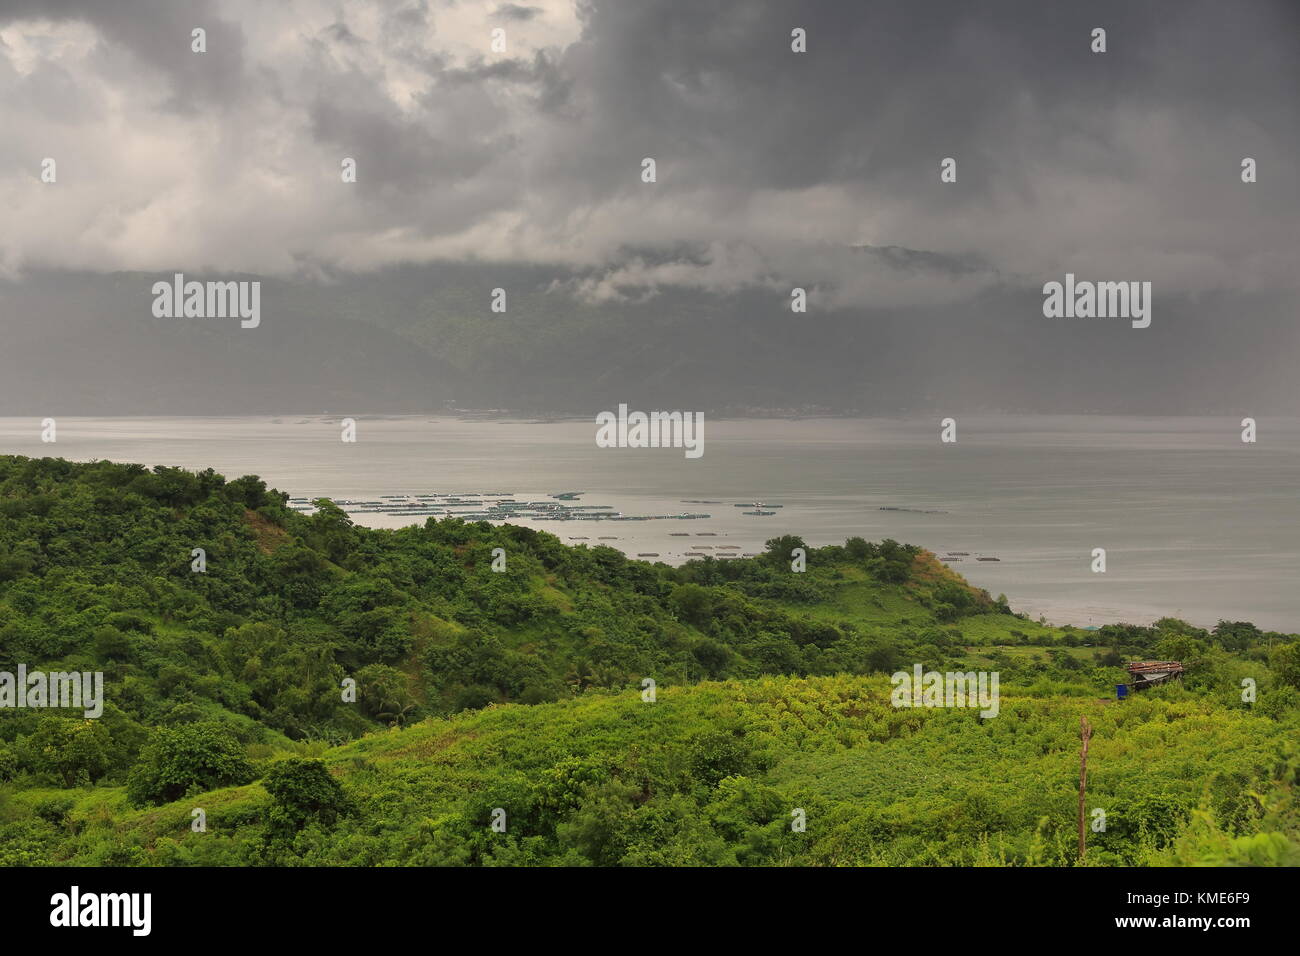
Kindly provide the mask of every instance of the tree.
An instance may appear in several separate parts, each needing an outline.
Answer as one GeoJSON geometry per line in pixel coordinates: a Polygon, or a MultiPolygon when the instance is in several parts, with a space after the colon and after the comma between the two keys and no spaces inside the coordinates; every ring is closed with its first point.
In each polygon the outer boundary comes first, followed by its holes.
{"type": "Polygon", "coordinates": [[[913,562],[919,549],[909,545],[903,545],[892,539],[886,539],[881,542],[876,551],[877,556],[868,561],[868,569],[883,582],[899,584],[906,583],[910,577],[913,562]]]}
{"type": "Polygon", "coordinates": [[[92,783],[107,772],[112,762],[112,739],[107,729],[96,720],[56,717],[43,717],[34,733],[21,740],[19,750],[21,763],[31,772],[54,776],[67,788],[92,783]]]}
{"type": "Polygon", "coordinates": [[[1213,636],[1221,646],[1230,651],[1242,651],[1247,649],[1251,643],[1257,642],[1263,637],[1262,632],[1251,622],[1229,622],[1221,619],[1213,630],[1213,636]]]}
{"type": "Polygon", "coordinates": [[[712,789],[725,777],[746,775],[752,770],[753,754],[748,741],[742,732],[730,732],[723,729],[698,733],[687,743],[686,752],[691,778],[712,789]]]}
{"type": "Polygon", "coordinates": [[[1165,633],[1156,643],[1155,650],[1162,660],[1171,660],[1181,662],[1185,664],[1201,655],[1204,651],[1204,645],[1189,635],[1180,633],[1165,633]]]}
{"type": "Polygon", "coordinates": [[[273,800],[268,813],[268,826],[275,835],[286,836],[293,834],[310,823],[317,822],[327,827],[332,826],[339,817],[351,811],[351,804],[339,783],[329,773],[323,761],[317,759],[289,758],[274,764],[264,778],[263,785],[273,800]]]}
{"type": "Polygon", "coordinates": [[[380,664],[372,664],[360,670],[357,674],[361,706],[366,715],[393,725],[402,726],[416,707],[408,687],[409,680],[406,674],[392,667],[380,664]]]}
{"type": "Polygon", "coordinates": [[[115,627],[105,626],[97,628],[93,633],[92,637],[95,654],[102,660],[126,660],[131,654],[131,640],[127,634],[115,627]]]}
{"type": "Polygon", "coordinates": [[[792,558],[792,553],[796,548],[803,549],[806,553],[808,549],[804,540],[796,535],[784,535],[770,539],[765,542],[766,552],[766,557],[774,563],[779,564],[784,562],[788,565],[792,558]]]}
{"type": "Polygon", "coordinates": [[[139,806],[175,801],[192,791],[200,792],[220,787],[242,785],[254,779],[256,775],[239,742],[220,723],[209,721],[172,728],[160,728],[142,752],[139,760],[128,776],[127,795],[133,804],[139,806]]]}
{"type": "Polygon", "coordinates": [[[679,620],[703,628],[710,616],[713,602],[710,594],[706,589],[694,584],[687,583],[680,586],[673,591],[669,598],[669,603],[679,620]]]}
{"type": "Polygon", "coordinates": [[[1270,656],[1270,664],[1280,682],[1284,685],[1300,689],[1300,640],[1289,644],[1276,646],[1270,656]]]}
{"type": "Polygon", "coordinates": [[[617,864],[624,853],[635,825],[637,788],[613,777],[594,784],[584,793],[581,806],[555,829],[560,846],[575,848],[587,861],[599,866],[612,866],[617,864]]]}

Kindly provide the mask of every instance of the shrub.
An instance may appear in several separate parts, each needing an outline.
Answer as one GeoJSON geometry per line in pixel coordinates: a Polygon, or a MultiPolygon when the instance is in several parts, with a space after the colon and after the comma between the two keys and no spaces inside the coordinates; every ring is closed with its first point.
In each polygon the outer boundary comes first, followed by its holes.
{"type": "Polygon", "coordinates": [[[272,832],[282,835],[290,834],[313,822],[329,827],[352,808],[340,784],[330,775],[322,760],[297,758],[290,758],[274,764],[264,778],[263,785],[273,799],[268,812],[268,823],[272,832]]]}
{"type": "Polygon", "coordinates": [[[160,728],[141,754],[139,761],[129,774],[127,786],[128,798],[137,806],[175,801],[191,792],[200,792],[220,787],[246,784],[256,777],[252,766],[245,756],[243,747],[220,723],[201,722],[169,728],[160,728]]]}

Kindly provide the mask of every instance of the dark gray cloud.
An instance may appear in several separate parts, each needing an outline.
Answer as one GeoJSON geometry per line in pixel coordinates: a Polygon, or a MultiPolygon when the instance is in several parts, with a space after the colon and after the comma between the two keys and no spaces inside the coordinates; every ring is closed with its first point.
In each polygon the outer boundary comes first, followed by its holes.
{"type": "MultiPolygon", "coordinates": [[[[801,3],[765,0],[712,4],[591,0],[569,5],[378,3],[357,10],[302,0],[281,10],[258,4],[6,0],[0,24],[45,19],[88,23],[100,46],[36,75],[48,103],[81,67],[125,88],[117,130],[193,144],[195,130],[180,123],[160,132],[150,110],[186,112],[227,150],[219,169],[189,169],[195,220],[232,191],[257,198],[265,240],[293,254],[222,238],[234,230],[210,229],[203,261],[277,272],[305,259],[357,268],[404,260],[475,257],[621,266],[619,249],[693,242],[793,279],[811,266],[810,283],[853,286],[816,266],[838,267],[853,246],[910,248],[958,258],[977,256],[1006,276],[1143,265],[1154,281],[1249,286],[1291,283],[1297,173],[1298,8],[1284,0],[1233,5],[1194,0],[1078,4],[929,2],[801,3]],[[322,194],[321,181],[344,155],[356,158],[361,174],[352,193],[322,194]],[[1243,155],[1259,160],[1261,181],[1244,190],[1236,170],[1243,155]],[[190,54],[187,31],[201,21],[209,31],[209,54],[190,54]],[[508,53],[489,49],[489,30],[507,21],[508,53]],[[956,159],[958,183],[939,184],[939,161],[956,159]],[[657,184],[639,181],[644,156],[658,163],[657,184]],[[1107,30],[1107,53],[1089,50],[1093,27],[1107,30]],[[808,53],[791,52],[790,32],[806,30],[808,53]]],[[[126,223],[104,265],[151,265],[155,249],[131,243],[126,223]]],[[[34,83],[29,72],[4,101],[22,129],[34,83]]],[[[141,148],[129,141],[94,145],[97,156],[141,148]]],[[[17,248],[7,259],[67,265],[17,248]]],[[[141,188],[134,214],[160,203],[141,188]]]]}
{"type": "Polygon", "coordinates": [[[25,20],[29,18],[80,21],[94,27],[106,46],[119,47],[132,55],[131,68],[147,76],[159,76],[162,82],[161,88],[169,94],[159,100],[161,108],[183,112],[199,110],[236,110],[243,105],[251,68],[245,60],[242,24],[228,19],[220,4],[205,0],[180,4],[163,0],[133,0],[121,3],[100,3],[93,0],[5,0],[0,3],[0,23],[25,20]],[[199,55],[191,50],[191,33],[196,27],[206,30],[206,53],[199,55]]]}
{"type": "MultiPolygon", "coordinates": [[[[764,339],[738,351],[777,388],[782,348],[825,355],[808,389],[850,405],[904,394],[880,368],[881,393],[828,386],[890,346],[921,401],[957,392],[1010,406],[1062,376],[1016,380],[1014,358],[1049,366],[1071,354],[1105,366],[1091,377],[1137,376],[1132,366],[1105,358],[1114,331],[1048,323],[1036,307],[1042,282],[1071,272],[1086,278],[1152,281],[1157,305],[1152,331],[1125,338],[1126,355],[1155,362],[1163,349],[1171,371],[1142,381],[1158,391],[1203,360],[1240,376],[1300,358],[1286,322],[1296,305],[1300,163],[1300,6],[1288,0],[973,4],[963,0],[846,2],[549,0],[526,6],[481,0],[340,5],[324,0],[177,4],[154,0],[0,0],[0,196],[9,215],[0,240],[0,272],[19,287],[30,270],[224,270],[331,281],[356,296],[350,315],[388,314],[394,302],[417,311],[400,333],[434,351],[469,334],[449,317],[495,285],[527,280],[535,314],[587,316],[589,338],[605,314],[613,336],[644,327],[656,310],[679,309],[723,348],[761,315],[764,339]],[[405,263],[426,264],[413,282],[437,282],[446,263],[498,271],[459,278],[455,293],[418,302],[364,279],[405,263]],[[813,308],[794,343],[785,340],[790,287],[807,288],[813,308]],[[58,186],[38,183],[43,156],[59,158],[58,186]],[[1259,182],[1242,184],[1238,166],[1246,155],[1258,160],[1259,182]],[[190,53],[189,30],[208,29],[208,54],[190,53]],[[357,160],[357,184],[340,183],[341,158],[357,160]],[[956,159],[957,183],[940,183],[939,162],[956,159]],[[1107,53],[1090,51],[1092,28],[1107,30],[1107,53]],[[642,158],[657,160],[657,183],[641,182],[642,158]],[[807,31],[807,53],[790,51],[792,29],[807,31]],[[994,363],[996,375],[976,376],[962,361],[994,363]],[[494,28],[506,30],[506,52],[490,48],[494,28]]],[[[563,350],[540,372],[507,340],[461,363],[471,382],[498,382],[520,401],[560,404],[581,352],[563,350]]],[[[630,356],[612,378],[685,387],[708,376],[731,394],[749,393],[733,370],[682,358],[652,374],[653,347],[630,356]]],[[[306,283],[281,290],[331,309],[306,283]]]]}
{"type": "MultiPolygon", "coordinates": [[[[953,252],[981,249],[1009,271],[1036,272],[1044,264],[1022,254],[1045,248],[1058,255],[1069,249],[1108,262],[1100,247],[1122,248],[1130,261],[1137,238],[1160,254],[1218,258],[1211,247],[1261,250],[1255,266],[1274,281],[1285,276],[1270,252],[1285,242],[1292,253],[1298,177],[1296,89],[1300,89],[1300,8],[1292,4],[1142,3],[1058,4],[880,3],[864,4],[755,2],[729,6],[665,3],[587,3],[582,42],[567,48],[558,64],[581,102],[580,121],[569,124],[567,158],[548,167],[548,179],[563,181],[569,203],[595,204],[614,193],[633,195],[642,187],[626,170],[643,154],[657,157],[662,171],[658,193],[707,197],[724,231],[727,213],[753,212],[763,197],[827,189],[859,207],[871,240],[953,252]],[[1237,177],[1241,157],[1254,156],[1271,174],[1246,191],[1237,177]],[[960,174],[953,188],[938,185],[938,163],[955,157],[960,174]],[[790,54],[789,31],[796,26],[807,30],[808,54],[790,54]],[[1090,52],[1090,31],[1097,26],[1107,29],[1107,53],[1090,52]],[[1189,224],[1207,231],[1205,245],[1187,230],[1189,224]]],[[[817,233],[819,210],[809,201],[805,222],[791,222],[787,235],[817,233]]],[[[827,239],[845,235],[845,224],[833,221],[827,239]]]]}

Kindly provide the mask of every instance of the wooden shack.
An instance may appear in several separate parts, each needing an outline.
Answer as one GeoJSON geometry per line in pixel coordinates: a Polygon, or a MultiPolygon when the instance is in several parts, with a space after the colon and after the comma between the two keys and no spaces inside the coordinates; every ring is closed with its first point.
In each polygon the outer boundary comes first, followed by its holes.
{"type": "Polygon", "coordinates": [[[1128,663],[1127,668],[1130,675],[1133,689],[1138,691],[1167,682],[1171,680],[1181,678],[1184,672],[1184,668],[1181,662],[1171,661],[1141,661],[1128,663]]]}

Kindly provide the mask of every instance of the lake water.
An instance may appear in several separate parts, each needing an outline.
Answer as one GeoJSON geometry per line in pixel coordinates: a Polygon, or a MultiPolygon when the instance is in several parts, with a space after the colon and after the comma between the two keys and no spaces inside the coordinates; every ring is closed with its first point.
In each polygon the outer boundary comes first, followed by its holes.
{"type": "MultiPolygon", "coordinates": [[[[1242,443],[1239,419],[1060,416],[962,417],[956,444],[941,444],[936,419],[706,420],[703,457],[688,460],[681,449],[603,449],[595,446],[595,422],[470,421],[416,417],[358,419],[358,442],[343,443],[337,419],[285,415],[274,418],[60,418],[56,444],[42,444],[37,419],[0,419],[0,448],[4,453],[215,468],[229,478],[253,472],[292,496],[373,499],[383,495],[506,492],[521,500],[542,500],[557,492],[585,491],[578,504],[607,505],[628,515],[708,512],[711,519],[613,522],[520,521],[572,543],[579,537],[679,564],[687,551],[731,545],[735,554],[757,551],[768,537],[793,532],[814,545],[840,542],[852,535],[914,543],[938,552],[970,552],[954,567],[978,586],[1006,594],[1015,608],[1060,624],[1147,623],[1169,614],[1209,627],[1220,619],[1251,620],[1265,628],[1300,632],[1300,501],[1300,419],[1260,419],[1258,443],[1242,443]],[[783,506],[770,516],[747,516],[733,504],[759,501],[783,506]],[[1107,573],[1090,571],[1094,547],[1107,549],[1107,573]]],[[[356,514],[357,522],[386,527],[423,520],[356,514]]]]}

